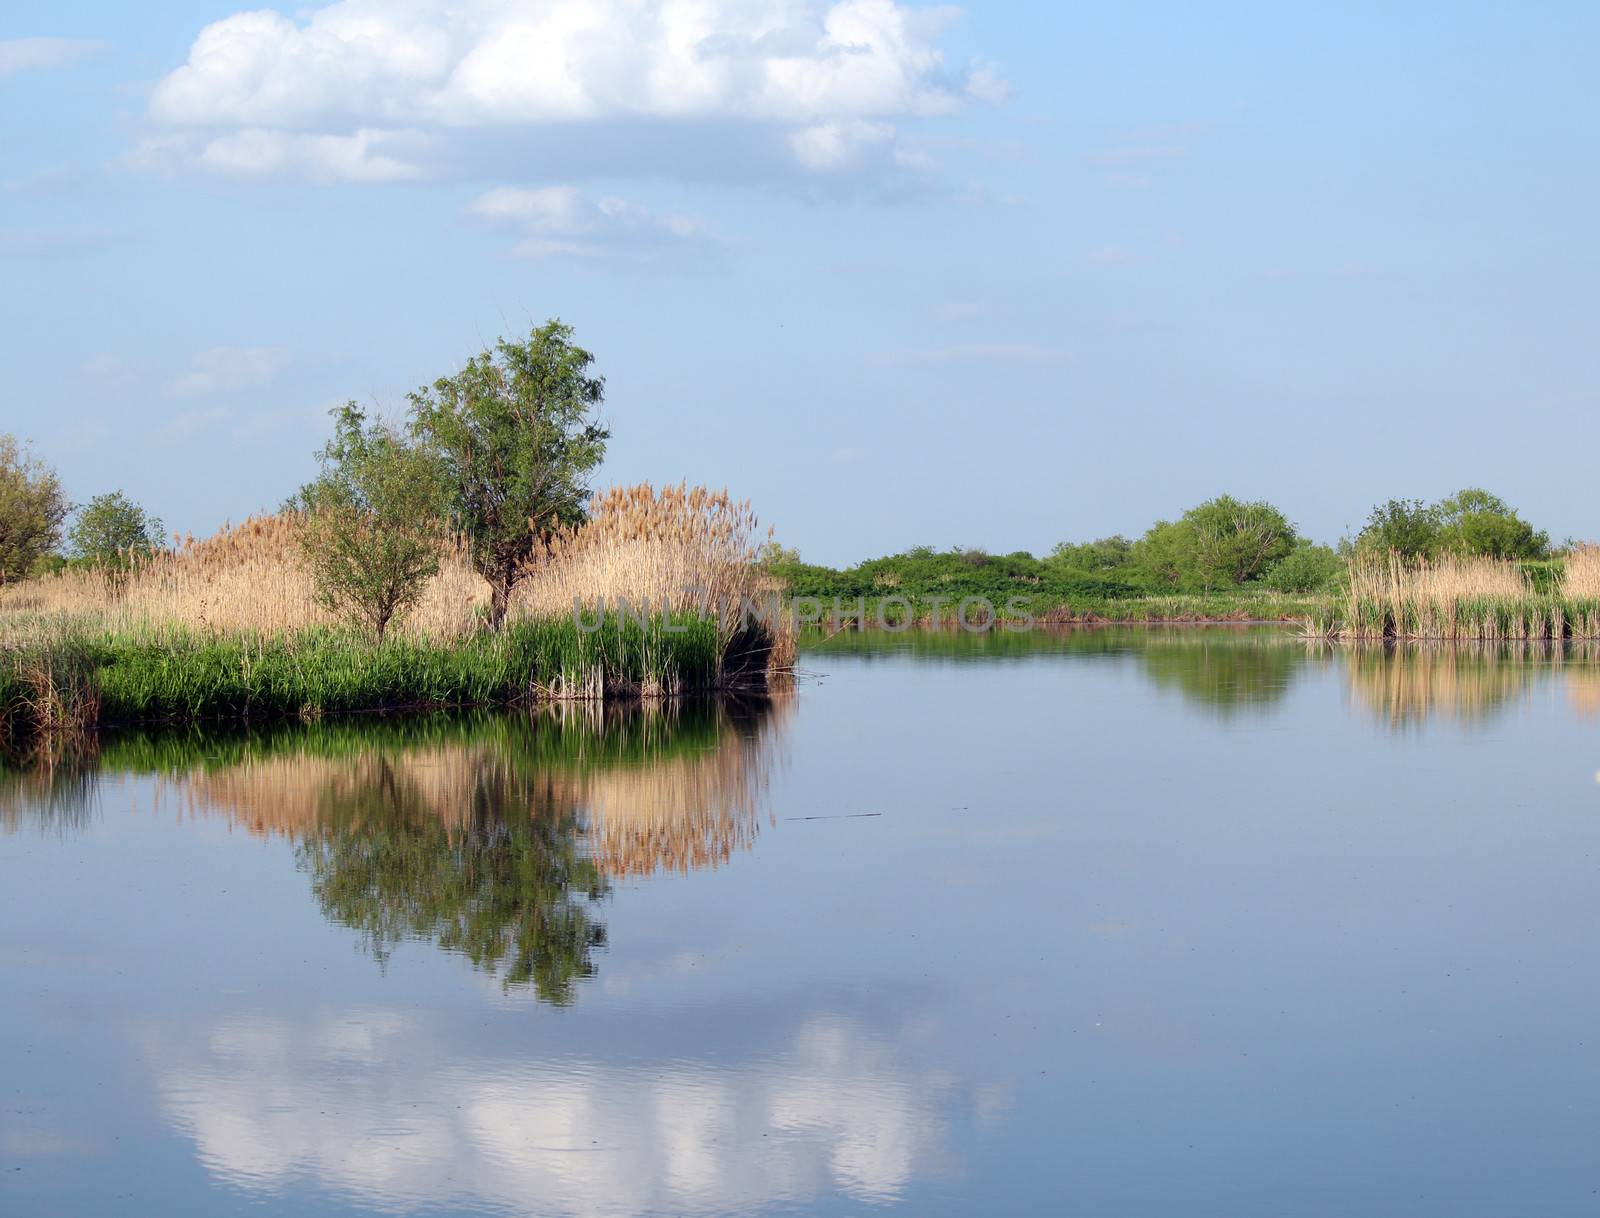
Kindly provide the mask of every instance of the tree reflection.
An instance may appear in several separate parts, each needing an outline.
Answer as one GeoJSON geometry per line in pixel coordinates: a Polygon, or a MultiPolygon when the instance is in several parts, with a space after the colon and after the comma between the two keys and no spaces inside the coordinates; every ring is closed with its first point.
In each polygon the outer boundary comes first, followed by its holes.
{"type": "Polygon", "coordinates": [[[578,981],[595,973],[595,954],[607,941],[601,914],[613,878],[719,866],[755,842],[787,698],[620,707],[565,705],[522,714],[333,721],[228,733],[135,733],[105,738],[100,756],[75,767],[33,768],[0,776],[0,810],[13,830],[24,807],[41,824],[89,814],[97,773],[154,775],[158,800],[188,817],[221,818],[255,836],[288,838],[325,917],[358,932],[365,947],[383,965],[405,940],[429,941],[498,976],[506,987],[529,987],[546,1002],[570,1003],[578,981]]]}
{"type": "Polygon", "coordinates": [[[477,967],[499,975],[507,988],[531,985],[541,999],[562,1005],[571,1001],[576,980],[594,975],[593,950],[606,942],[596,906],[609,890],[604,875],[582,849],[578,811],[538,778],[490,752],[471,750],[455,759],[465,770],[464,804],[444,814],[404,760],[382,755],[360,762],[361,781],[337,784],[321,814],[298,835],[296,851],[325,917],[361,932],[366,947],[382,963],[402,940],[421,939],[465,956],[477,967]]]}
{"type": "Polygon", "coordinates": [[[1299,670],[1318,657],[1282,633],[1268,635],[1248,634],[1157,639],[1141,650],[1141,658],[1147,675],[1158,687],[1176,689],[1187,699],[1224,713],[1268,707],[1282,700],[1299,670]]]}

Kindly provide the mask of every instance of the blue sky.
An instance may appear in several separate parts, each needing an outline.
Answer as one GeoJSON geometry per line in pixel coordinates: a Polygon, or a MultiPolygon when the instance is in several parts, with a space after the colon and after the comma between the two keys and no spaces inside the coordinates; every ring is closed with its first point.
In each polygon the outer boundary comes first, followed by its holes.
{"type": "Polygon", "coordinates": [[[330,404],[349,398],[399,413],[406,393],[494,339],[558,314],[598,356],[614,438],[601,482],[686,479],[732,488],[809,559],[842,563],[919,543],[1028,550],[1145,526],[1219,492],[1274,500],[1313,537],[1333,541],[1381,499],[1489,485],[1556,537],[1600,535],[1591,458],[1600,437],[1593,53],[1600,10],[1584,4],[970,4],[958,10],[878,0],[383,0],[255,12],[202,2],[144,6],[10,2],[0,23],[0,429],[31,439],[78,499],[119,486],[179,528],[200,532],[278,503],[311,473],[330,404]]]}

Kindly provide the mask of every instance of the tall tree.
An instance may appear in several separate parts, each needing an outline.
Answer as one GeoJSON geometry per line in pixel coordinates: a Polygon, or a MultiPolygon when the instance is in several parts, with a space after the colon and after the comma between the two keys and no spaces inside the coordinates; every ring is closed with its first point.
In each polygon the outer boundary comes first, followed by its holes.
{"type": "Polygon", "coordinates": [[[1458,554],[1483,555],[1497,558],[1536,559],[1545,557],[1550,549],[1547,532],[1537,531],[1500,497],[1480,488],[1464,488],[1436,505],[1441,524],[1441,544],[1444,549],[1458,554]]]}
{"type": "Polygon", "coordinates": [[[1438,509],[1419,500],[1392,499],[1374,507],[1366,523],[1357,536],[1355,544],[1357,550],[1381,553],[1395,553],[1407,558],[1431,558],[1439,548],[1441,524],[1438,509]]]}
{"type": "Polygon", "coordinates": [[[303,514],[298,546],[313,574],[319,599],[331,611],[351,616],[367,627],[380,644],[391,621],[413,607],[437,570],[446,529],[443,517],[443,485],[435,456],[381,421],[368,423],[363,411],[353,402],[335,410],[335,434],[320,454],[322,473],[290,500],[289,507],[303,514]]]}
{"type": "Polygon", "coordinates": [[[80,509],[68,537],[74,556],[108,564],[124,561],[130,554],[158,549],[164,540],[164,528],[162,521],[118,491],[94,497],[80,509]]]}
{"type": "Polygon", "coordinates": [[[596,415],[603,398],[604,379],[590,374],[594,356],[572,343],[572,328],[554,319],[534,329],[525,342],[502,341],[468,361],[462,370],[410,395],[413,433],[440,454],[449,490],[454,525],[469,541],[474,566],[491,586],[490,622],[497,630],[504,621],[512,589],[528,569],[540,547],[560,527],[581,522],[589,492],[588,477],[602,460],[609,434],[596,415]]]}
{"type": "Polygon", "coordinates": [[[1225,495],[1191,508],[1176,522],[1157,522],[1132,549],[1133,561],[1158,585],[1209,590],[1253,581],[1292,550],[1298,538],[1294,527],[1276,507],[1263,501],[1244,502],[1225,495]]]}
{"type": "Polygon", "coordinates": [[[55,471],[35,457],[12,436],[0,433],[0,583],[25,577],[37,561],[59,544],[62,525],[70,509],[55,471]]]}

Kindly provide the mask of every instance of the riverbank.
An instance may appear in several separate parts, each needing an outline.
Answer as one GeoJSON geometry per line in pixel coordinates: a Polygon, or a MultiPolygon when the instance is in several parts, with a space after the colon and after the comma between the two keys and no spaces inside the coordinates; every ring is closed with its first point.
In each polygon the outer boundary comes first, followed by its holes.
{"type": "Polygon", "coordinates": [[[768,639],[750,632],[725,641],[713,619],[689,615],[640,620],[613,615],[583,628],[572,618],[518,620],[499,632],[484,631],[447,640],[398,634],[377,645],[349,629],[317,628],[272,633],[204,632],[182,628],[119,631],[62,625],[0,646],[0,739],[14,743],[43,734],[85,732],[104,725],[215,720],[245,721],[424,708],[486,707],[563,699],[626,699],[675,697],[726,690],[757,691],[766,686],[768,639]]]}
{"type": "Polygon", "coordinates": [[[1021,593],[998,598],[978,593],[911,596],[897,594],[855,598],[793,596],[786,611],[798,627],[831,630],[858,628],[895,629],[921,628],[1026,629],[1032,626],[1281,623],[1301,623],[1328,615],[1336,606],[1333,596],[1293,595],[1254,589],[1204,594],[1115,597],[1021,593]]]}

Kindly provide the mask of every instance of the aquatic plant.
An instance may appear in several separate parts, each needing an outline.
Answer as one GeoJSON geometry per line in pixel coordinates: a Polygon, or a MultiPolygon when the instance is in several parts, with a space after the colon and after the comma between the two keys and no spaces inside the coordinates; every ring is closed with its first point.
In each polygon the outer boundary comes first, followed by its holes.
{"type": "Polygon", "coordinates": [[[1600,561],[1579,550],[1570,558],[1559,582],[1549,591],[1539,592],[1517,561],[1491,558],[1447,556],[1434,560],[1409,560],[1394,552],[1382,556],[1358,554],[1350,563],[1341,615],[1325,617],[1313,625],[1316,633],[1345,638],[1395,638],[1482,641],[1600,637],[1600,561]]]}

